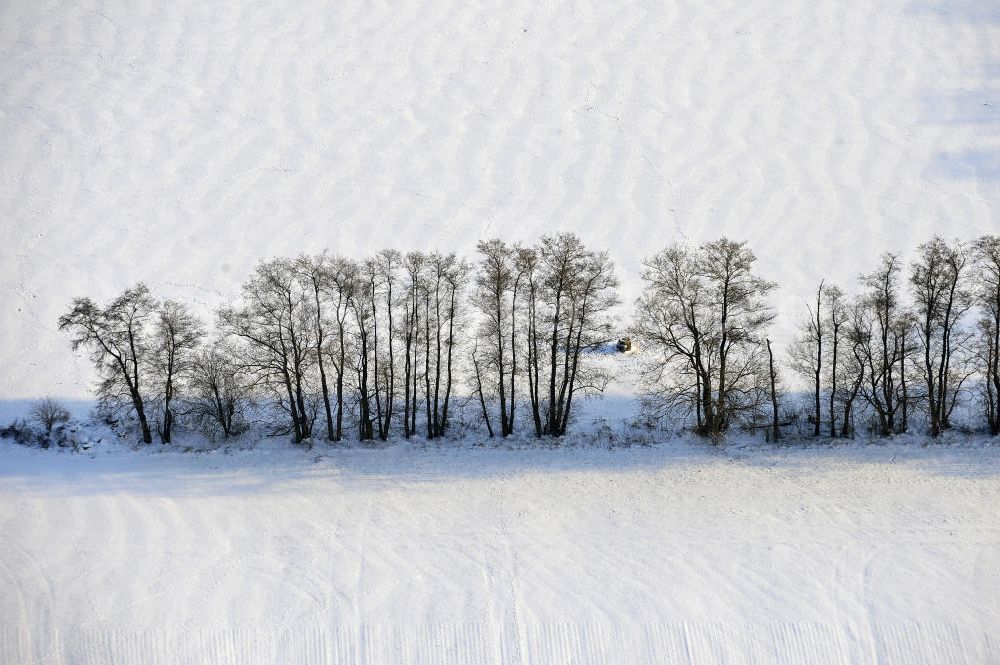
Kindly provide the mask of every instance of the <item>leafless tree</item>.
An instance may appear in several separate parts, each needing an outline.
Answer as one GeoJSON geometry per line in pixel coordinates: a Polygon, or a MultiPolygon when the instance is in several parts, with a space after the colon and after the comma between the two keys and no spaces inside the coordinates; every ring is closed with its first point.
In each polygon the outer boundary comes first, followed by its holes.
{"type": "Polygon", "coordinates": [[[352,311],[357,353],[355,365],[356,389],[358,404],[358,434],[361,441],[372,441],[375,435],[373,407],[374,395],[371,385],[373,375],[377,377],[377,372],[373,371],[373,365],[377,368],[376,328],[377,304],[377,289],[378,271],[373,261],[369,260],[360,267],[353,290],[356,295],[350,301],[352,311]]]}
{"type": "Polygon", "coordinates": [[[75,298],[70,311],[59,318],[59,328],[72,334],[72,346],[75,351],[82,347],[89,349],[100,378],[97,392],[100,402],[115,409],[124,399],[130,404],[140,427],[143,442],[152,444],[152,436],[146,413],[144,391],[150,363],[150,345],[147,328],[155,313],[156,304],[145,284],[140,283],[128,289],[103,308],[87,297],[75,298]]]}
{"type": "Polygon", "coordinates": [[[808,317],[802,326],[799,335],[789,349],[792,368],[810,380],[813,388],[813,436],[819,437],[822,420],[821,403],[824,351],[824,334],[826,330],[826,322],[823,315],[824,280],[816,288],[815,306],[807,305],[808,317]]]}
{"type": "Polygon", "coordinates": [[[379,288],[373,293],[373,297],[379,297],[383,301],[381,305],[383,333],[379,337],[376,318],[375,338],[376,358],[376,381],[375,390],[378,437],[385,442],[388,438],[396,405],[397,393],[396,377],[397,373],[394,339],[399,335],[397,309],[402,305],[405,309],[405,303],[399,303],[397,285],[402,257],[396,250],[382,250],[373,259],[379,288]]]}
{"type": "Polygon", "coordinates": [[[842,294],[833,292],[828,302],[831,307],[830,320],[838,323],[831,325],[831,332],[834,348],[838,349],[831,364],[831,370],[837,378],[831,379],[831,429],[837,437],[850,438],[854,436],[855,405],[866,378],[865,350],[870,338],[870,330],[866,304],[861,300],[849,302],[842,300],[842,294]],[[840,404],[840,428],[836,430],[836,404],[840,404]],[[842,345],[848,348],[846,352],[840,353],[838,348],[842,345]],[[840,307],[838,311],[833,311],[834,303],[839,303],[840,307]]]}
{"type": "Polygon", "coordinates": [[[192,360],[187,386],[189,394],[187,411],[198,426],[214,434],[218,432],[225,438],[236,436],[242,431],[247,409],[252,408],[252,385],[236,360],[247,355],[228,343],[217,341],[198,351],[192,360]]]}
{"type": "Polygon", "coordinates": [[[772,409],[771,435],[774,442],[781,439],[779,412],[778,385],[778,376],[774,361],[774,357],[771,344],[771,339],[765,339],[768,356],[768,365],[769,393],[772,409]]]}
{"type": "Polygon", "coordinates": [[[694,412],[696,432],[707,433],[703,409],[706,400],[703,386],[711,384],[711,359],[707,343],[711,326],[706,283],[696,269],[697,250],[674,244],[644,261],[643,278],[647,284],[637,303],[633,333],[652,354],[642,371],[643,403],[650,415],[658,420],[683,419],[694,412]]]}
{"type": "MultiPolygon", "coordinates": [[[[843,291],[838,286],[826,284],[824,280],[817,288],[814,305],[807,306],[809,315],[789,349],[792,368],[812,383],[813,420],[813,435],[819,437],[823,421],[822,406],[822,392],[826,391],[829,434],[832,439],[838,436],[838,405],[844,406],[845,389],[841,382],[845,360],[842,347],[849,322],[849,308],[843,291]]],[[[850,389],[846,389],[847,394],[851,393],[850,389]]]]}
{"type": "Polygon", "coordinates": [[[422,340],[421,317],[421,294],[423,290],[424,272],[427,261],[426,256],[419,252],[410,252],[403,258],[403,270],[405,274],[405,287],[402,305],[403,309],[403,319],[400,333],[404,346],[404,356],[403,381],[404,385],[403,410],[404,437],[408,439],[415,434],[419,399],[418,394],[418,387],[420,380],[420,370],[419,354],[422,340]]]}
{"type": "MultiPolygon", "coordinates": [[[[502,438],[508,436],[515,430],[515,419],[518,347],[518,322],[519,300],[525,266],[518,259],[520,248],[497,239],[478,243],[477,249],[480,257],[472,300],[480,314],[477,350],[482,360],[475,359],[477,381],[485,375],[490,386],[489,393],[498,397],[500,430],[502,438]]],[[[487,419],[487,426],[492,429],[487,419]]]]}
{"type": "Polygon", "coordinates": [[[841,397],[841,386],[839,382],[842,375],[840,371],[844,361],[841,354],[841,348],[849,320],[849,310],[843,291],[835,285],[826,285],[823,294],[826,304],[826,323],[828,331],[829,349],[827,368],[827,379],[829,388],[828,399],[830,437],[834,438],[838,436],[836,404],[841,397]]]}
{"type": "Polygon", "coordinates": [[[567,431],[574,399],[580,394],[603,390],[607,381],[606,373],[587,356],[610,341],[612,324],[610,313],[618,303],[617,288],[618,284],[613,265],[607,253],[587,249],[576,234],[562,233],[543,237],[536,249],[519,252],[515,264],[523,282],[526,315],[527,367],[530,403],[537,436],[563,436],[567,431]]]}
{"type": "MultiPolygon", "coordinates": [[[[397,284],[402,256],[394,250],[384,250],[366,261],[359,270],[355,296],[351,300],[356,338],[357,356],[356,370],[359,410],[359,432],[362,440],[370,440],[377,436],[382,440],[388,440],[397,401],[395,339],[402,334],[398,329],[397,309],[403,309],[403,329],[407,327],[408,302],[398,297],[397,284]]],[[[408,387],[408,378],[404,377],[408,387]]]]}
{"type": "Polygon", "coordinates": [[[913,320],[899,300],[899,278],[901,263],[898,255],[887,253],[881,256],[879,268],[861,277],[861,281],[866,290],[857,317],[859,349],[865,365],[865,380],[860,391],[864,400],[873,410],[878,421],[877,428],[882,437],[906,431],[909,399],[907,381],[907,359],[913,348],[910,341],[913,320]]]}
{"type": "Polygon", "coordinates": [[[29,413],[29,419],[44,428],[47,435],[51,433],[54,427],[69,420],[71,414],[57,400],[52,397],[45,397],[32,404],[29,413]]]}
{"type": "Polygon", "coordinates": [[[159,380],[162,415],[159,434],[163,443],[170,443],[175,417],[172,406],[179,387],[183,383],[191,369],[195,352],[204,334],[203,324],[189,310],[186,305],[177,301],[167,299],[158,305],[153,327],[152,358],[156,376],[159,380]]]}
{"type": "Polygon", "coordinates": [[[313,337],[315,344],[313,352],[320,380],[321,399],[323,404],[328,441],[336,441],[336,435],[325,361],[329,354],[330,336],[330,315],[327,294],[331,287],[333,266],[333,259],[325,252],[315,256],[300,256],[295,264],[298,279],[302,282],[304,289],[312,297],[313,337]]]}
{"type": "Polygon", "coordinates": [[[950,415],[958,398],[958,394],[969,374],[958,356],[963,353],[969,335],[960,328],[962,318],[972,305],[971,294],[965,286],[965,269],[968,262],[967,249],[960,244],[949,245],[938,236],[918,247],[918,259],[911,264],[910,281],[914,299],[917,328],[923,353],[920,369],[926,388],[926,400],[931,436],[938,436],[942,430],[950,427],[950,415]]]}
{"type": "Polygon", "coordinates": [[[323,274],[324,296],[329,305],[330,313],[333,317],[332,324],[332,339],[323,345],[323,350],[330,359],[335,371],[335,387],[336,412],[333,441],[341,441],[343,437],[343,426],[346,407],[345,379],[349,362],[349,350],[352,333],[349,322],[355,298],[361,297],[359,290],[359,269],[355,261],[335,255],[329,261],[323,274]]]}
{"type": "Polygon", "coordinates": [[[311,294],[303,287],[292,261],[280,258],[260,263],[242,289],[242,303],[237,307],[224,307],[219,314],[220,326],[225,333],[248,342],[242,347],[248,354],[240,360],[246,369],[256,374],[260,384],[269,388],[276,397],[278,406],[288,414],[294,440],[299,443],[309,438],[315,415],[309,395],[309,370],[315,357],[314,316],[311,294]]]}
{"type": "Polygon", "coordinates": [[[763,372],[762,335],[775,316],[766,298],[776,285],[754,274],[753,267],[756,258],[746,243],[722,238],[693,249],[674,244],[646,261],[644,275],[647,285],[637,305],[636,334],[657,352],[657,359],[644,372],[646,396],[652,404],[660,403],[670,411],[686,404],[694,408],[697,432],[715,437],[724,433],[735,418],[750,414],[752,418],[759,406],[756,387],[763,372]]]}
{"type": "Polygon", "coordinates": [[[444,436],[449,424],[449,411],[454,384],[456,348],[460,340],[456,337],[456,324],[462,325],[465,317],[466,301],[465,291],[471,269],[466,261],[453,254],[444,255],[435,253],[427,256],[424,269],[425,276],[421,288],[424,352],[424,396],[428,439],[444,436]]]}
{"type": "Polygon", "coordinates": [[[977,356],[979,360],[983,382],[982,386],[984,410],[989,430],[994,437],[1000,434],[1000,235],[987,235],[980,238],[975,242],[974,251],[976,270],[976,282],[975,297],[981,311],[977,329],[977,356]]]}

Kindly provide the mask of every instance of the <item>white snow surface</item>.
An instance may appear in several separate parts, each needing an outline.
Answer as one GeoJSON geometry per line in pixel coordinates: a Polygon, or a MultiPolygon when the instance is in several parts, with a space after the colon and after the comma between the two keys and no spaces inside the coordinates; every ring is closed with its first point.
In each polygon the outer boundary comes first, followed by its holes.
{"type": "Polygon", "coordinates": [[[510,446],[408,443],[374,449],[315,446],[310,452],[277,442],[207,453],[159,452],[156,446],[137,452],[104,441],[84,455],[0,445],[0,663],[148,663],[567,664],[704,663],[983,664],[1000,662],[1000,524],[1000,449],[979,444],[900,444],[773,448],[737,440],[722,448],[682,438],[648,447],[610,448],[581,440],[558,448],[522,441],[510,446]]]}
{"type": "MultiPolygon", "coordinates": [[[[73,354],[55,322],[76,294],[104,300],[142,279],[161,295],[187,299],[204,316],[232,296],[259,259],[327,248],[359,258],[382,247],[471,252],[490,235],[529,242],[545,231],[569,230],[611,253],[622,277],[623,319],[640,288],[640,259],[672,241],[702,242],[725,234],[752,242],[762,274],[781,283],[776,340],[785,341],[820,277],[848,287],[885,250],[907,252],[934,233],[963,239],[1000,230],[1000,4],[995,0],[836,0],[359,2],[0,0],[0,414],[21,415],[27,400],[48,393],[68,398],[80,417],[93,376],[86,356],[73,354]]],[[[283,441],[194,453],[101,443],[83,455],[0,444],[0,663],[270,663],[445,664],[835,663],[981,665],[1000,661],[1000,449],[972,441],[774,448],[736,439],[723,448],[685,439],[610,449],[587,433],[563,446],[396,443],[384,448],[291,448],[283,441]]],[[[625,376],[612,399],[588,408],[620,421],[631,389],[625,376]]]]}
{"type": "Polygon", "coordinates": [[[848,286],[884,250],[908,251],[934,233],[966,239],[1000,227],[1000,10],[997,0],[817,0],[561,2],[479,0],[474,2],[233,1],[7,0],[0,7],[0,398],[83,397],[93,378],[86,358],[75,357],[54,324],[75,294],[106,299],[140,279],[160,294],[197,302],[205,315],[236,291],[258,259],[324,248],[362,257],[383,246],[472,252],[476,241],[489,235],[529,241],[546,231],[571,230],[610,252],[620,267],[626,304],[639,292],[639,259],[674,240],[700,242],[725,234],[750,241],[761,258],[761,273],[781,283],[778,340],[784,339],[821,276],[848,286]]]}

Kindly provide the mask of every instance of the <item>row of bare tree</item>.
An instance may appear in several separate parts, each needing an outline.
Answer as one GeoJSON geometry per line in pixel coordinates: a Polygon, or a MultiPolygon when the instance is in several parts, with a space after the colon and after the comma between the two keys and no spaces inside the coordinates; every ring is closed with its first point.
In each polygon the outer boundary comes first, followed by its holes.
{"type": "Polygon", "coordinates": [[[837,286],[820,283],[809,316],[791,350],[793,368],[812,379],[814,435],[819,435],[824,421],[831,436],[848,436],[852,431],[855,404],[859,397],[871,412],[873,428],[882,436],[909,431],[914,412],[919,412],[929,433],[935,437],[953,426],[953,414],[965,395],[971,395],[982,411],[987,428],[994,435],[1000,433],[1000,258],[1000,236],[984,236],[971,243],[951,242],[935,237],[920,246],[908,267],[897,254],[883,254],[877,269],[860,277],[862,292],[850,299],[837,286]]]}
{"type": "MultiPolygon", "coordinates": [[[[566,435],[577,399],[606,387],[610,364],[600,358],[612,337],[618,282],[608,254],[587,248],[576,235],[557,233],[526,247],[497,239],[480,242],[473,262],[452,254],[382,251],[361,262],[329,253],[260,262],[234,303],[219,309],[213,334],[180,302],[155,299],[142,283],[103,306],[79,297],[58,324],[73,335],[73,348],[88,348],[101,378],[97,393],[106,411],[131,416],[148,443],[155,432],[168,443],[177,418],[226,438],[241,432],[248,414],[269,406],[283,414],[273,429],[299,442],[321,437],[330,441],[387,439],[395,433],[434,439],[446,435],[459,407],[470,405],[490,436],[507,437],[522,428],[538,437],[566,435]]],[[[875,270],[860,277],[860,293],[850,297],[835,285],[821,282],[789,354],[789,367],[809,382],[812,434],[853,437],[858,422],[883,437],[908,431],[916,413],[934,437],[952,426],[955,408],[973,394],[991,433],[1000,432],[1000,236],[986,236],[968,245],[935,238],[920,246],[908,267],[897,254],[884,254],[875,270]]],[[[672,245],[645,261],[645,288],[637,303],[632,333],[641,349],[641,400],[652,417],[684,422],[703,435],[717,437],[736,426],[765,427],[777,439],[784,422],[782,376],[767,332],[776,315],[769,299],[776,285],[755,273],[756,258],[747,244],[724,238],[698,246],[672,245]]]]}
{"type": "Polygon", "coordinates": [[[575,397],[603,387],[606,378],[587,354],[610,340],[610,311],[617,303],[615,270],[606,253],[591,251],[573,234],[546,235],[534,246],[509,245],[498,239],[480,243],[476,266],[453,254],[383,251],[362,262],[327,253],[260,262],[235,303],[218,310],[216,334],[208,336],[203,325],[182,303],[156,300],[142,283],[103,306],[79,297],[58,324],[73,334],[73,347],[88,349],[102,379],[96,392],[107,412],[133,415],[145,442],[152,442],[151,413],[161,440],[168,443],[179,413],[227,438],[238,433],[248,410],[269,404],[285,415],[276,431],[289,433],[297,443],[320,436],[338,442],[353,431],[360,440],[386,439],[395,431],[408,438],[420,433],[431,439],[446,435],[458,400],[477,400],[488,431],[499,421],[501,437],[514,433],[523,389],[535,436],[562,436],[567,430],[575,397]]]}
{"type": "MultiPolygon", "coordinates": [[[[1000,236],[985,236],[971,243],[947,242],[937,237],[921,245],[908,267],[897,254],[883,254],[876,269],[859,277],[860,292],[851,298],[836,286],[821,281],[799,334],[789,349],[790,367],[811,385],[811,427],[815,436],[853,437],[860,415],[868,429],[883,437],[908,431],[917,412],[933,437],[952,426],[955,409],[967,395],[981,408],[987,428],[995,436],[1000,427],[1000,236]]],[[[644,362],[643,378],[645,404],[655,417],[689,420],[701,434],[719,436],[735,422],[753,427],[765,421],[775,439],[781,434],[781,381],[767,333],[775,314],[767,299],[775,285],[754,274],[755,256],[746,244],[723,239],[696,247],[673,245],[644,262],[646,287],[637,305],[635,332],[653,354],[644,362]]]]}

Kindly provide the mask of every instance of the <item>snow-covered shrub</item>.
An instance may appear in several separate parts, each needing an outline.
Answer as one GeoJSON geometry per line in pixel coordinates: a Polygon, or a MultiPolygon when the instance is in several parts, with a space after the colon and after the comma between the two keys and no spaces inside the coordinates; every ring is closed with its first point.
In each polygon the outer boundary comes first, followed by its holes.
{"type": "Polygon", "coordinates": [[[20,419],[12,422],[7,426],[0,430],[0,438],[22,445],[38,445],[38,439],[37,434],[26,420],[20,419]]]}

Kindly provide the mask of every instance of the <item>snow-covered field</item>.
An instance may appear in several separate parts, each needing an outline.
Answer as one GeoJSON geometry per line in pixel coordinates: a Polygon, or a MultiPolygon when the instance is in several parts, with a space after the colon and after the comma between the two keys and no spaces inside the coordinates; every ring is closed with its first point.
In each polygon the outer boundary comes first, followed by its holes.
{"type": "Polygon", "coordinates": [[[394,445],[384,449],[291,451],[283,444],[227,454],[141,453],[97,449],[89,456],[0,447],[0,663],[534,663],[595,663],[984,664],[1000,662],[1000,450],[976,445],[925,447],[915,444],[779,450],[733,445],[723,450],[681,440],[650,447],[492,448],[394,445]]]}
{"type": "Polygon", "coordinates": [[[760,272],[780,283],[778,340],[783,340],[821,277],[847,286],[885,250],[909,251],[934,233],[969,239],[1000,227],[1000,4],[995,0],[655,0],[647,2],[487,0],[471,2],[233,1],[13,0],[0,5],[0,398],[85,395],[92,375],[85,359],[75,359],[54,323],[75,294],[103,301],[141,278],[158,294],[201,303],[205,314],[235,292],[258,258],[329,248],[357,257],[381,247],[472,252],[476,240],[493,235],[533,241],[540,232],[571,229],[619,263],[626,304],[639,293],[639,259],[674,240],[706,241],[724,233],[749,241],[761,257],[760,272]]]}
{"type": "MultiPolygon", "coordinates": [[[[775,339],[784,343],[820,277],[851,287],[882,250],[907,252],[934,233],[965,239],[1000,230],[1000,4],[995,0],[837,0],[360,2],[7,0],[0,7],[0,416],[21,414],[25,400],[45,394],[83,400],[94,377],[85,356],[74,356],[55,322],[75,294],[105,299],[142,279],[160,296],[182,297],[206,316],[233,294],[259,259],[327,248],[359,258],[382,247],[469,252],[488,236],[530,241],[546,231],[569,230],[612,255],[622,276],[623,320],[640,288],[640,258],[675,240],[702,242],[725,234],[752,242],[762,274],[781,283],[775,339]]],[[[766,449],[738,440],[721,449],[680,440],[612,450],[581,441],[563,448],[393,445],[385,449],[293,449],[281,441],[230,453],[132,452],[104,443],[84,455],[0,445],[0,663],[536,663],[822,663],[983,665],[1000,661],[1000,449],[980,442],[926,447],[917,439],[891,445],[766,449]]],[[[589,407],[620,419],[614,402],[589,407]]]]}

